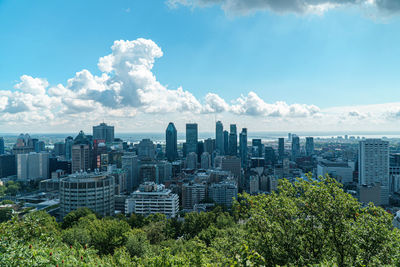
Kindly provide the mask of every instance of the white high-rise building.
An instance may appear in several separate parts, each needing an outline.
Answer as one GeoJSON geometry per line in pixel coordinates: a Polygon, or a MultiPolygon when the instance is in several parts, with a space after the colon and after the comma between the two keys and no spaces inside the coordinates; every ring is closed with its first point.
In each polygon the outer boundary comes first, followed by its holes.
{"type": "Polygon", "coordinates": [[[378,139],[368,139],[360,141],[359,146],[359,185],[369,185],[375,183],[379,183],[384,186],[388,186],[389,182],[389,142],[378,139]]]}
{"type": "Polygon", "coordinates": [[[125,211],[127,215],[132,213],[146,215],[146,216],[151,214],[160,213],[165,214],[169,218],[174,217],[178,214],[179,210],[179,198],[177,194],[173,194],[170,189],[165,189],[165,186],[161,184],[156,184],[152,182],[147,182],[140,185],[138,190],[132,193],[130,197],[126,199],[125,206],[125,211]]]}
{"type": "Polygon", "coordinates": [[[360,200],[364,202],[372,201],[376,205],[387,205],[389,200],[389,142],[378,139],[366,139],[359,142],[359,153],[358,157],[360,196],[360,200]],[[374,190],[381,195],[377,197],[373,195],[371,190],[368,190],[364,187],[376,187],[380,187],[380,190],[374,190]],[[375,200],[380,198],[380,201],[375,200]]]}
{"type": "Polygon", "coordinates": [[[17,154],[17,179],[22,181],[48,179],[49,177],[49,153],[38,153],[32,152],[28,154],[17,154]]]}

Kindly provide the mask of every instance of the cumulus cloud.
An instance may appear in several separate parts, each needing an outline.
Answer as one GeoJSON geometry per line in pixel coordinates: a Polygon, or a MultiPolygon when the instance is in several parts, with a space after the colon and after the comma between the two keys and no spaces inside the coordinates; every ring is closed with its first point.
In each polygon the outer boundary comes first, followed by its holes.
{"type": "Polygon", "coordinates": [[[400,11],[400,1],[396,0],[170,0],[167,2],[171,7],[175,7],[182,5],[196,7],[205,7],[213,5],[219,5],[226,13],[244,15],[258,11],[263,11],[268,10],[279,13],[294,13],[298,14],[313,13],[322,13],[327,10],[339,7],[351,6],[364,7],[370,7],[375,8],[380,11],[395,13],[400,11]]]}
{"type": "Polygon", "coordinates": [[[62,122],[74,125],[80,122],[88,122],[106,118],[120,119],[131,118],[141,114],[179,114],[181,118],[204,115],[221,113],[252,116],[280,117],[285,118],[302,117],[302,118],[314,116],[321,112],[319,108],[313,105],[296,104],[290,105],[284,102],[267,103],[258,96],[254,91],[245,96],[241,96],[230,104],[216,93],[207,93],[203,99],[198,99],[190,92],[180,87],[172,89],[160,83],[152,71],[156,59],[164,56],[161,48],[151,40],[143,39],[138,39],[131,41],[118,40],[111,46],[111,53],[99,59],[98,66],[101,73],[98,77],[85,69],[77,72],[63,84],[49,85],[46,79],[22,75],[19,82],[14,86],[14,90],[0,90],[0,122],[14,123],[12,122],[27,123],[46,122],[46,125],[58,125],[62,122]]]}
{"type": "Polygon", "coordinates": [[[250,92],[247,96],[242,96],[238,98],[232,106],[231,109],[234,113],[242,115],[258,116],[277,117],[307,117],[312,116],[320,112],[320,110],[317,106],[313,105],[299,104],[294,104],[290,105],[282,101],[271,104],[267,103],[263,100],[254,92],[250,92]]]}
{"type": "Polygon", "coordinates": [[[45,91],[49,84],[48,83],[46,79],[38,78],[34,78],[30,76],[26,75],[22,75],[20,78],[22,81],[13,87],[27,93],[35,94],[39,94],[41,95],[45,94],[45,91]]]}
{"type": "Polygon", "coordinates": [[[206,113],[220,113],[229,110],[229,106],[223,98],[222,98],[218,95],[214,93],[208,93],[205,98],[205,104],[203,108],[203,112],[206,113]]]}

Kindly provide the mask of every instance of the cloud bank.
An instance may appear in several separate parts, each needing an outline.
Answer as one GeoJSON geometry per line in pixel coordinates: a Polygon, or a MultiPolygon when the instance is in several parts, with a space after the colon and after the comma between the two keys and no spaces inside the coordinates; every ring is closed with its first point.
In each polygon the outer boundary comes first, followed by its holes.
{"type": "Polygon", "coordinates": [[[400,12],[400,1],[396,0],[168,0],[168,4],[172,7],[176,7],[181,5],[195,7],[206,7],[214,5],[219,5],[226,13],[236,15],[245,15],[259,11],[263,11],[267,10],[278,13],[292,13],[299,14],[316,13],[320,14],[330,9],[342,7],[346,7],[369,8],[387,14],[395,14],[400,12]]]}
{"type": "Polygon", "coordinates": [[[98,77],[85,69],[77,72],[64,83],[52,85],[44,78],[33,77],[23,74],[12,90],[0,90],[0,124],[4,130],[10,132],[24,130],[31,131],[50,131],[63,132],[96,124],[100,121],[107,120],[127,131],[136,129],[147,130],[163,130],[162,122],[174,121],[182,125],[188,121],[197,121],[206,124],[212,130],[215,118],[226,119],[260,131],[272,128],[262,126],[274,124],[275,129],[312,126],[316,129],[333,129],[337,128],[365,126],[367,121],[369,126],[381,123],[392,123],[400,118],[400,102],[383,105],[376,105],[322,109],[317,106],[299,103],[289,104],[283,101],[271,103],[261,98],[253,91],[241,96],[232,96],[231,100],[224,99],[214,92],[209,92],[202,98],[196,98],[191,92],[180,87],[172,89],[160,83],[152,71],[157,59],[163,56],[161,48],[150,39],[138,39],[132,41],[116,40],[112,46],[109,54],[99,58],[98,67],[101,73],[98,77]]]}

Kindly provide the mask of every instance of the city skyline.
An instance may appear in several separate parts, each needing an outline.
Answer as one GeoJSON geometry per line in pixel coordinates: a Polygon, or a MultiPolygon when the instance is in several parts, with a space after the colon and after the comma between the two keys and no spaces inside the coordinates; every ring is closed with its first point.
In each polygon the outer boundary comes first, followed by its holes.
{"type": "Polygon", "coordinates": [[[199,132],[212,132],[217,120],[259,131],[372,131],[376,130],[399,131],[400,103],[394,96],[398,89],[399,79],[395,71],[400,54],[397,35],[399,6],[392,1],[357,1],[358,4],[339,4],[335,1],[293,1],[284,6],[277,1],[261,1],[257,4],[233,0],[215,1],[182,1],[173,0],[155,4],[121,1],[110,7],[106,1],[79,3],[75,25],[67,14],[75,6],[72,2],[55,5],[47,1],[35,4],[24,2],[33,12],[19,9],[20,2],[0,1],[0,25],[14,25],[0,30],[4,39],[0,47],[0,126],[3,132],[35,132],[34,128],[39,128],[41,132],[62,133],[104,120],[116,126],[122,132],[163,132],[166,123],[173,121],[181,130],[188,121],[200,124],[199,132]],[[145,24],[143,14],[155,11],[166,24],[161,26],[159,18],[154,17],[154,21],[145,24]],[[44,14],[58,15],[52,26],[39,17],[44,14]],[[108,13],[112,18],[108,27],[102,21],[108,13]],[[19,24],[14,22],[22,16],[29,18],[19,24]],[[76,25],[82,26],[82,33],[75,32],[76,25]],[[76,38],[65,38],[72,33],[77,33],[76,38]]]}

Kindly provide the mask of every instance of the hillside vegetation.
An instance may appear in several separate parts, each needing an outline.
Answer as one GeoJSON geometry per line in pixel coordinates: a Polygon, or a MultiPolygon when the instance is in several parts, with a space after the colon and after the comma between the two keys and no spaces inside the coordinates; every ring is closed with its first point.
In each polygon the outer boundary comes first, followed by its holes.
{"type": "Polygon", "coordinates": [[[219,206],[209,213],[187,213],[183,222],[173,219],[167,219],[161,214],[144,217],[134,214],[130,217],[100,218],[87,209],[81,209],[67,215],[61,224],[57,223],[54,218],[43,212],[33,212],[21,218],[15,216],[10,220],[0,224],[0,266],[196,266],[302,266],[306,265],[343,266],[365,266],[400,265],[400,232],[392,226],[393,216],[382,209],[371,205],[363,208],[357,200],[342,190],[341,186],[333,179],[328,177],[312,182],[302,180],[292,183],[286,180],[281,180],[277,192],[267,195],[250,196],[246,194],[240,196],[229,213],[219,206]]]}

